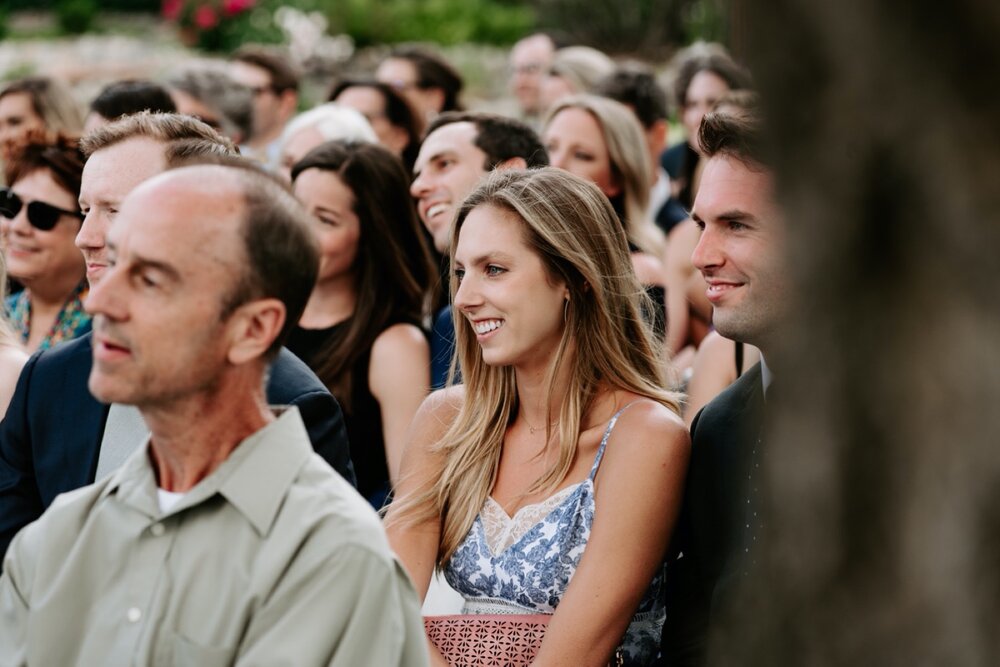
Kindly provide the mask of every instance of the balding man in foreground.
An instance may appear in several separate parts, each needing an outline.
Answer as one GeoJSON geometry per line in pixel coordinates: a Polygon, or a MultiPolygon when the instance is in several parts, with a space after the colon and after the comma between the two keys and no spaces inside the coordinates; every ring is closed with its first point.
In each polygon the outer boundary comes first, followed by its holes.
{"type": "MultiPolygon", "coordinates": [[[[92,342],[90,334],[32,356],[21,375],[9,408],[0,426],[0,560],[16,532],[39,517],[58,495],[101,479],[117,468],[146,436],[146,426],[133,406],[101,404],[88,390],[87,383],[92,364],[92,342]]],[[[179,114],[142,114],[131,115],[89,133],[82,141],[88,159],[83,171],[80,204],[86,215],[76,241],[86,260],[88,280],[92,289],[98,285],[108,267],[107,233],[126,196],[139,184],[182,162],[236,154],[234,146],[203,123],[179,114]]],[[[314,373],[288,350],[281,351],[271,366],[266,390],[270,405],[297,405],[316,451],[349,481],[354,482],[345,425],[339,405],[314,373]]],[[[169,346],[174,342],[164,337],[160,344],[169,346]]]]}
{"type": "Polygon", "coordinates": [[[171,171],[139,185],[127,198],[108,235],[109,266],[86,303],[94,318],[94,362],[88,385],[98,400],[137,406],[152,435],[109,478],[59,497],[40,519],[19,533],[10,546],[0,584],[0,653],[7,664],[70,665],[154,664],[321,665],[423,665],[427,663],[419,606],[413,588],[389,549],[376,513],[313,451],[297,408],[271,411],[263,391],[267,370],[302,311],[316,276],[319,254],[305,212],[283,188],[262,173],[236,166],[195,166],[171,171]]]}

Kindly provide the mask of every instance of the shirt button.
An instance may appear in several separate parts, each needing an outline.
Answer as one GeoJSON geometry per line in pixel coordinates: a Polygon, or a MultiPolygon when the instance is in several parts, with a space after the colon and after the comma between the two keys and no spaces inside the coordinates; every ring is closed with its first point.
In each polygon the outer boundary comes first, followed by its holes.
{"type": "Polygon", "coordinates": [[[151,534],[156,537],[162,536],[165,532],[165,529],[162,523],[156,523],[151,526],[150,529],[151,534]]]}
{"type": "Polygon", "coordinates": [[[142,615],[142,611],[136,607],[131,607],[127,612],[127,620],[131,623],[137,623],[141,619],[142,615]]]}

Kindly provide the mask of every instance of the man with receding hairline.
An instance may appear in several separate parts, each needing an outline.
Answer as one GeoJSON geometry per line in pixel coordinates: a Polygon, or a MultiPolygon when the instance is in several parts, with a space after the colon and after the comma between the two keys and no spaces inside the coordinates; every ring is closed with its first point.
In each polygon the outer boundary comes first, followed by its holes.
{"type": "MultiPolygon", "coordinates": [[[[148,430],[135,409],[129,406],[101,404],[86,388],[92,362],[90,335],[32,357],[21,374],[7,414],[0,426],[0,557],[17,531],[40,516],[58,494],[83,486],[109,474],[138,446],[148,430]]],[[[91,287],[98,285],[108,266],[106,235],[127,194],[140,184],[176,163],[203,155],[236,155],[233,144],[199,121],[179,114],[141,114],[131,116],[91,132],[81,142],[88,157],[83,173],[80,201],[85,218],[75,242],[84,254],[91,287]]],[[[350,482],[354,483],[343,416],[335,400],[308,367],[288,351],[282,351],[272,365],[268,380],[269,403],[298,405],[316,451],[350,482]]],[[[169,345],[171,340],[163,338],[160,344],[169,345]]]]}
{"type": "Polygon", "coordinates": [[[416,592],[389,548],[378,516],[349,484],[314,453],[297,407],[269,408],[263,387],[268,368],[301,314],[319,270],[319,253],[307,213],[281,184],[254,170],[218,164],[178,168],[144,182],[127,196],[108,234],[108,266],[85,303],[94,320],[94,361],[88,387],[99,401],[137,406],[151,433],[146,442],[106,479],[64,495],[12,541],[0,583],[0,653],[15,664],[63,665],[256,664],[421,666],[428,660],[416,592]]]}

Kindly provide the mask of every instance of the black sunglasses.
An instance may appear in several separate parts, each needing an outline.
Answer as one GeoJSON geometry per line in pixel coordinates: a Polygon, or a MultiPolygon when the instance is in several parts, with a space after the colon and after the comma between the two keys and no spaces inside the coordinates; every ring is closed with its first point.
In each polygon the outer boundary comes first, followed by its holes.
{"type": "MultiPolygon", "coordinates": [[[[62,215],[68,215],[82,220],[85,216],[80,212],[63,209],[41,201],[33,201],[27,204],[27,219],[32,226],[43,231],[50,231],[55,227],[62,215]]],[[[0,192],[0,215],[8,219],[13,219],[20,211],[24,205],[19,196],[7,187],[1,187],[0,192]]]]}

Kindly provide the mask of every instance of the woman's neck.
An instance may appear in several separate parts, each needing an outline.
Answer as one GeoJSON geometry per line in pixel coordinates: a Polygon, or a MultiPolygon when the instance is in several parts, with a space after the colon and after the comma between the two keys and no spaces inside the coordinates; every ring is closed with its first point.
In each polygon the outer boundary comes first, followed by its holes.
{"type": "Polygon", "coordinates": [[[547,379],[549,369],[546,365],[529,369],[523,368],[515,368],[515,375],[519,405],[519,413],[527,422],[530,428],[536,431],[552,421],[557,420],[568,388],[571,369],[571,364],[565,359],[550,388],[547,379]]]}
{"type": "Polygon", "coordinates": [[[84,271],[68,271],[54,279],[44,280],[21,280],[29,294],[33,312],[42,312],[61,309],[76,289],[84,277],[84,271]]]}
{"type": "Polygon", "coordinates": [[[317,283],[311,294],[299,323],[303,328],[317,329],[329,327],[348,319],[354,312],[356,305],[356,295],[352,280],[349,276],[317,283]]]}

